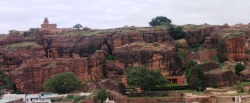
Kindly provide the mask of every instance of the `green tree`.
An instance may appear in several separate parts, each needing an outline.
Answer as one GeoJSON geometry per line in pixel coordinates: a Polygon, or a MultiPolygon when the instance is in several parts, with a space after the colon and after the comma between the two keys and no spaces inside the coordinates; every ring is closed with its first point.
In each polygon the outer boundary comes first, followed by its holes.
{"type": "Polygon", "coordinates": [[[157,16],[157,17],[152,19],[149,23],[150,26],[156,26],[163,25],[167,25],[172,23],[171,20],[166,17],[162,16],[157,16]]]}
{"type": "Polygon", "coordinates": [[[44,90],[47,92],[53,92],[62,94],[63,93],[68,93],[72,91],[81,89],[82,87],[81,80],[78,78],[77,77],[74,73],[70,72],[62,72],[64,73],[60,73],[55,75],[47,80],[44,84],[44,90]]]}
{"type": "Polygon", "coordinates": [[[198,65],[194,68],[196,68],[196,70],[198,81],[197,79],[195,83],[196,87],[199,87],[199,92],[201,89],[201,88],[203,81],[204,77],[204,73],[201,68],[200,65],[198,65]]]}
{"type": "Polygon", "coordinates": [[[4,93],[3,90],[5,89],[9,90],[13,90],[14,93],[18,92],[17,91],[17,89],[13,87],[15,87],[15,85],[12,81],[10,76],[5,75],[1,70],[0,72],[0,99],[2,97],[4,93]]]}
{"type": "Polygon", "coordinates": [[[107,60],[116,60],[116,59],[113,55],[109,55],[107,58],[107,60]]]}
{"type": "Polygon", "coordinates": [[[81,24],[75,24],[77,25],[73,26],[73,28],[77,28],[78,29],[83,28],[81,24]]]}
{"type": "Polygon", "coordinates": [[[187,83],[190,83],[191,71],[191,69],[197,64],[192,60],[191,59],[188,63],[188,65],[185,71],[186,73],[187,79],[187,83]]]}
{"type": "Polygon", "coordinates": [[[141,66],[137,67],[129,68],[127,70],[127,82],[129,86],[138,87],[145,91],[146,90],[148,90],[153,87],[160,86],[165,86],[163,85],[167,84],[166,78],[159,72],[161,71],[156,71],[147,69],[145,66],[141,66]]]}
{"type": "Polygon", "coordinates": [[[103,103],[104,100],[107,99],[108,95],[105,89],[101,89],[98,93],[97,95],[97,99],[102,101],[100,102],[103,103]]]}
{"type": "Polygon", "coordinates": [[[240,76],[240,72],[244,70],[245,68],[245,66],[241,63],[237,63],[235,67],[235,74],[239,76],[240,76]]]}
{"type": "Polygon", "coordinates": [[[181,39],[185,37],[185,33],[183,31],[183,27],[182,26],[178,26],[176,27],[172,25],[169,25],[168,30],[168,31],[172,38],[176,40],[181,39]]]}
{"type": "Polygon", "coordinates": [[[187,51],[184,49],[178,49],[177,55],[176,58],[178,66],[183,69],[185,64],[188,62],[187,59],[187,51]]]}

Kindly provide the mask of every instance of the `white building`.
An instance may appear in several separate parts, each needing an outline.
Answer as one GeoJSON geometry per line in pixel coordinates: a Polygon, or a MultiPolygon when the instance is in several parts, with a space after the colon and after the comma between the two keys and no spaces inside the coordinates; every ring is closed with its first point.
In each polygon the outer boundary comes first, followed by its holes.
{"type": "Polygon", "coordinates": [[[21,95],[17,94],[6,94],[4,95],[3,96],[1,100],[0,98],[0,103],[14,102],[19,100],[23,102],[24,102],[23,98],[25,98],[25,95],[19,94],[21,95]]]}
{"type": "Polygon", "coordinates": [[[110,100],[107,98],[104,103],[116,103],[112,100],[110,100]]]}
{"type": "Polygon", "coordinates": [[[41,99],[41,98],[40,94],[4,94],[1,100],[0,99],[0,103],[2,103],[11,102],[19,100],[23,103],[51,103],[50,99],[41,99]]]}
{"type": "MultiPolygon", "coordinates": [[[[22,102],[23,103],[51,103],[51,100],[49,99],[56,98],[63,98],[67,97],[67,94],[61,94],[63,95],[48,93],[42,93],[40,94],[4,94],[2,98],[1,100],[0,98],[0,103],[14,102],[17,101],[17,100],[22,102]]],[[[78,95],[80,96],[88,96],[92,93],[83,93],[83,92],[78,95]]]]}

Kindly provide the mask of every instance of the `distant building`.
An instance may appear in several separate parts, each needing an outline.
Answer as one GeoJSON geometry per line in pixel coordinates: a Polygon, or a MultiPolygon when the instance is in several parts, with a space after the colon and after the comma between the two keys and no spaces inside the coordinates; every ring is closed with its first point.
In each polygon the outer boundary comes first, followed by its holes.
{"type": "Polygon", "coordinates": [[[169,81],[170,84],[184,84],[184,77],[182,76],[169,76],[165,78],[169,81]]]}
{"type": "Polygon", "coordinates": [[[47,17],[46,16],[42,25],[41,23],[41,28],[48,29],[57,29],[57,24],[49,24],[49,21],[47,17]]]}

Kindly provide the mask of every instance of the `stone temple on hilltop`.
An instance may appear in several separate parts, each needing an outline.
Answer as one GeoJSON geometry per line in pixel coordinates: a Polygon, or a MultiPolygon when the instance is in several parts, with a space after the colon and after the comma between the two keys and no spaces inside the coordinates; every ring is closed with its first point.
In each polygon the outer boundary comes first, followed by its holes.
{"type": "Polygon", "coordinates": [[[41,28],[48,29],[57,29],[57,24],[49,24],[48,18],[46,16],[42,25],[41,23],[41,28]]]}

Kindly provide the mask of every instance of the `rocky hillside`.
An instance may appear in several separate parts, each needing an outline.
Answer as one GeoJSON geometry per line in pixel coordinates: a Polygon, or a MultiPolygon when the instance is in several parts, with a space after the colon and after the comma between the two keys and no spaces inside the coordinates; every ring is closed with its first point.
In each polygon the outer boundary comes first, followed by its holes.
{"type": "MultiPolygon", "coordinates": [[[[206,64],[207,61],[213,61],[216,57],[222,61],[243,61],[247,64],[250,59],[250,48],[249,44],[250,30],[250,25],[239,25],[229,26],[225,24],[221,26],[203,24],[205,25],[184,25],[185,39],[176,40],[172,39],[166,28],[162,27],[129,28],[122,28],[102,30],[72,30],[56,32],[54,31],[43,29],[32,30],[24,32],[13,31],[8,35],[0,36],[0,70],[11,77],[16,86],[21,92],[28,93],[34,93],[43,91],[43,83],[55,74],[66,71],[73,72],[84,82],[91,80],[99,80],[103,78],[113,77],[117,78],[121,77],[125,77],[125,69],[131,67],[145,65],[151,69],[160,70],[164,76],[179,75],[183,75],[183,67],[185,70],[185,66],[180,66],[176,58],[179,49],[184,49],[187,53],[187,60],[193,60],[200,64],[206,64]]],[[[235,84],[225,82],[226,79],[216,79],[214,75],[219,75],[222,73],[212,73],[212,71],[210,76],[208,72],[205,76],[214,78],[215,82],[225,86],[235,84]]],[[[229,74],[230,79],[235,79],[234,83],[238,78],[234,76],[233,69],[225,72],[227,76],[220,76],[217,78],[227,78],[229,74]]]]}

